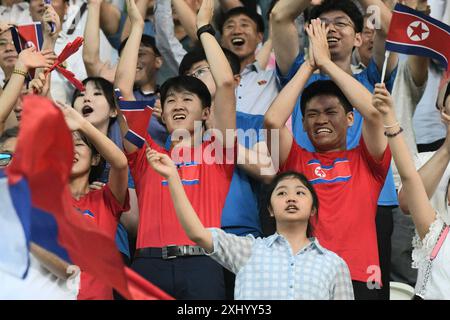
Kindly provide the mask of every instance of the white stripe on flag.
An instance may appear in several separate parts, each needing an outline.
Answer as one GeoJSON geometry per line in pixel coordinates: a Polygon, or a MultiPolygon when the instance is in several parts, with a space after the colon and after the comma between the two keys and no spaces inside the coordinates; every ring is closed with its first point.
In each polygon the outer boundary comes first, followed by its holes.
{"type": "Polygon", "coordinates": [[[28,266],[28,251],[24,229],[13,205],[8,184],[7,177],[0,178],[0,233],[1,237],[0,244],[0,270],[1,270],[17,277],[22,278],[25,276],[28,266]]]}

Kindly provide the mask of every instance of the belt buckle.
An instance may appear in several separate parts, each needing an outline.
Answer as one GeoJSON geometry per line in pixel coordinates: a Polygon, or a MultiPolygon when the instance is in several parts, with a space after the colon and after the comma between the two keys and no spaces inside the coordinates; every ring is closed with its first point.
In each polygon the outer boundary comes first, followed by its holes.
{"type": "Polygon", "coordinates": [[[169,249],[176,249],[177,246],[175,245],[169,245],[162,248],[162,257],[164,260],[173,259],[177,257],[176,252],[176,250],[173,251],[169,249]],[[168,252],[171,251],[173,252],[168,252]]]}

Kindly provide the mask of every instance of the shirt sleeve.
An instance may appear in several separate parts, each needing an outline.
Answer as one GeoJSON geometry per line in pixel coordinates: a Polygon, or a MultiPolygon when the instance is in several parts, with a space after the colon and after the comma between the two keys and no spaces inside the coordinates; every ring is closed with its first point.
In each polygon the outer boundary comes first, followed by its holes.
{"type": "Polygon", "coordinates": [[[284,87],[294,76],[300,67],[305,61],[304,54],[300,52],[294,61],[286,75],[282,75],[278,65],[276,65],[276,73],[280,82],[281,86],[284,87]]]}
{"type": "Polygon", "coordinates": [[[344,261],[339,257],[339,262],[337,268],[332,290],[332,300],[354,300],[354,295],[352,283],[350,273],[348,267],[344,261]]]}
{"type": "Polygon", "coordinates": [[[130,203],[128,188],[126,191],[126,197],[123,205],[120,204],[115,197],[111,191],[108,185],[109,184],[106,184],[103,189],[103,198],[108,207],[111,211],[114,217],[115,217],[119,219],[122,213],[130,210],[130,203]]]}
{"type": "Polygon", "coordinates": [[[183,47],[179,40],[175,37],[174,30],[174,26],[172,16],[171,1],[163,0],[156,0],[155,21],[155,38],[158,49],[164,58],[164,61],[169,68],[176,74],[178,74],[179,65],[187,52],[183,47]]]}
{"type": "Polygon", "coordinates": [[[361,150],[363,158],[367,161],[369,167],[376,180],[383,185],[384,185],[386,178],[391,162],[391,151],[389,145],[387,145],[381,159],[379,160],[374,159],[372,155],[369,152],[362,136],[361,137],[360,142],[361,150]]]}
{"type": "Polygon", "coordinates": [[[209,228],[212,234],[213,240],[213,252],[206,254],[215,260],[224,267],[236,274],[240,271],[240,270],[248,261],[250,257],[255,238],[251,235],[244,237],[224,232],[223,230],[216,228],[209,228]]]}

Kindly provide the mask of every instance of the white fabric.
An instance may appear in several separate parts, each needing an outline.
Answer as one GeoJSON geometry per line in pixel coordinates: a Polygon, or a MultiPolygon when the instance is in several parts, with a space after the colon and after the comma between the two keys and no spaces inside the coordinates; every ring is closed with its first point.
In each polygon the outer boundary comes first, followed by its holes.
{"type": "Polygon", "coordinates": [[[26,2],[21,2],[12,5],[11,7],[5,6],[0,6],[0,22],[9,23],[18,25],[31,23],[33,22],[30,13],[29,8],[29,4],[26,2]]]}
{"type": "MultiPolygon", "coordinates": [[[[21,278],[25,275],[28,264],[28,253],[27,243],[24,230],[21,222],[17,214],[12,201],[8,185],[8,181],[6,177],[5,178],[0,178],[0,234],[2,239],[0,242],[0,272],[8,273],[13,276],[21,278]]],[[[0,287],[2,283],[0,280],[0,287]]]]}
{"type": "Polygon", "coordinates": [[[50,272],[41,266],[40,262],[30,253],[30,260],[31,262],[27,277],[25,279],[21,279],[0,271],[0,300],[76,300],[78,295],[80,279],[80,273],[78,272],[76,276],[67,280],[59,279],[50,272]]]}
{"type": "MultiPolygon", "coordinates": [[[[73,41],[79,36],[83,37],[87,19],[87,8],[86,10],[77,24],[74,33],[69,36],[67,33],[74,19],[79,19],[79,15],[80,7],[76,5],[70,5],[68,9],[67,16],[63,24],[62,30],[56,42],[55,51],[58,55],[62,51],[66,44],[73,41]]],[[[51,94],[54,100],[65,101],[66,103],[70,103],[75,87],[56,71],[52,71],[51,90],[51,94]]],[[[81,81],[85,79],[87,75],[82,56],[83,46],[79,50],[66,60],[67,64],[67,69],[75,74],[76,78],[81,81]]],[[[118,62],[118,57],[117,52],[110,44],[103,32],[100,29],[100,60],[105,62],[109,61],[114,64],[118,62]]]]}
{"type": "MultiPolygon", "coordinates": [[[[404,137],[414,161],[416,162],[416,168],[418,165],[417,158],[418,151],[416,143],[415,131],[413,127],[413,116],[416,109],[416,106],[422,97],[426,84],[420,87],[415,84],[412,76],[407,57],[403,57],[399,60],[397,73],[392,92],[392,96],[394,101],[396,116],[401,126],[404,130],[404,137]]],[[[392,165],[395,185],[398,190],[401,183],[400,176],[393,160],[392,161],[392,165]]]]}

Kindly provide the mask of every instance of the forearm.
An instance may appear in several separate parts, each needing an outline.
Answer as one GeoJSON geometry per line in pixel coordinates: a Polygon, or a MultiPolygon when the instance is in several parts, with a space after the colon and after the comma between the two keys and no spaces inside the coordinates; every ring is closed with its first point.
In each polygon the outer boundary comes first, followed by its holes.
{"type": "Polygon", "coordinates": [[[203,225],[198,217],[189,200],[182,185],[179,175],[177,174],[168,178],[168,182],[173,204],[179,221],[189,238],[196,243],[209,252],[211,252],[213,248],[212,238],[211,234],[203,225]]]}
{"type": "Polygon", "coordinates": [[[125,156],[121,150],[117,147],[113,141],[103,134],[90,123],[85,119],[80,125],[80,130],[88,139],[92,143],[103,158],[110,164],[112,168],[120,170],[125,168],[127,168],[127,160],[125,156]]]}
{"type": "Polygon", "coordinates": [[[282,74],[286,75],[295,59],[302,49],[302,45],[299,41],[297,28],[295,24],[295,20],[310,4],[310,0],[280,0],[273,9],[271,14],[270,21],[273,37],[273,46],[276,58],[277,64],[282,74]]]}
{"type": "Polygon", "coordinates": [[[100,38],[99,34],[100,30],[100,3],[88,3],[88,13],[85,31],[84,32],[84,42],[82,54],[87,73],[89,76],[93,76],[97,75],[99,69],[99,65],[101,62],[99,56],[99,48],[100,38]]]}
{"type": "Polygon", "coordinates": [[[156,1],[155,22],[155,30],[156,32],[155,37],[156,43],[162,55],[167,66],[176,74],[178,74],[178,68],[185,54],[187,53],[175,35],[173,19],[172,18],[172,10],[169,1],[159,0],[156,1]]]}
{"type": "Polygon", "coordinates": [[[115,34],[119,30],[121,14],[119,9],[112,4],[106,2],[102,2],[100,10],[100,26],[103,31],[106,35],[111,35],[115,34]]]}
{"type": "Polygon", "coordinates": [[[247,174],[260,181],[264,183],[270,183],[270,182],[276,174],[272,162],[267,146],[264,142],[259,142],[253,149],[249,149],[238,143],[238,157],[237,164],[240,169],[244,170],[247,174]]]}
{"type": "Polygon", "coordinates": [[[266,113],[264,117],[264,124],[267,129],[279,129],[285,126],[285,124],[293,112],[299,95],[300,95],[309,79],[313,73],[313,71],[308,62],[304,62],[295,75],[282,90],[275,99],[266,113]]]}
{"type": "MultiPolygon", "coordinates": [[[[21,75],[13,73],[10,78],[9,82],[3,91],[0,97],[0,123],[4,124],[13,110],[16,102],[19,97],[23,87],[25,79],[25,77],[21,75]]],[[[28,69],[24,67],[24,65],[18,62],[14,67],[22,71],[28,72],[28,69]]]]}
{"type": "MultiPolygon", "coordinates": [[[[148,8],[148,0],[136,0],[136,5],[140,13],[144,20],[145,20],[147,8],[148,8]]],[[[132,26],[129,18],[127,18],[124,25],[121,36],[121,41],[125,40],[128,36],[129,38],[132,28],[132,26]]]]}
{"type": "Polygon", "coordinates": [[[271,56],[272,50],[273,49],[272,40],[270,37],[264,44],[258,53],[256,57],[256,59],[262,69],[266,69],[271,56]]]}
{"type": "Polygon", "coordinates": [[[115,87],[120,89],[123,96],[126,100],[134,100],[133,91],[134,82],[136,73],[136,68],[139,48],[144,26],[143,22],[142,24],[137,24],[133,26],[130,35],[124,48],[121,53],[115,77],[115,87]]]}
{"type": "MultiPolygon", "coordinates": [[[[450,154],[445,143],[418,171],[420,175],[421,179],[426,191],[429,198],[431,198],[436,190],[439,183],[445,172],[448,165],[450,161],[450,154]]],[[[447,136],[447,141],[449,138],[447,136]]]]}
{"type": "Polygon", "coordinates": [[[187,33],[190,39],[194,42],[198,40],[196,32],[197,31],[196,24],[196,14],[187,4],[184,0],[172,0],[173,7],[177,13],[178,18],[181,24],[187,33]]]}

